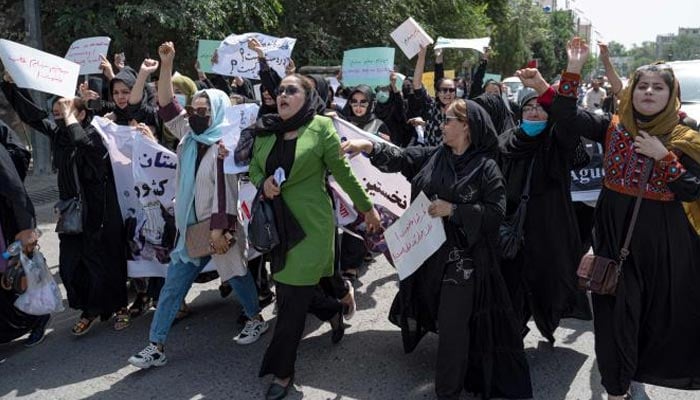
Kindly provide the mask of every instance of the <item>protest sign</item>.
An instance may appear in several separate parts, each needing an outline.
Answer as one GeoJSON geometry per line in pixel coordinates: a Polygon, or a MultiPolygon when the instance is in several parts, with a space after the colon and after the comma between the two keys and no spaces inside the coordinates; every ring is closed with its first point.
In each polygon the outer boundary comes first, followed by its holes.
{"type": "Polygon", "coordinates": [[[296,39],[286,37],[284,38],[279,38],[257,33],[247,33],[238,35],[234,34],[229,36],[221,42],[217,50],[218,58],[218,62],[212,66],[212,72],[227,76],[235,76],[252,79],[259,79],[259,63],[257,54],[252,50],[248,48],[248,38],[255,38],[261,43],[268,65],[272,68],[282,77],[286,75],[285,71],[285,67],[289,62],[296,39]]]}
{"type": "Polygon", "coordinates": [[[92,37],[80,39],[72,43],[64,58],[80,65],[80,75],[95,74],[101,74],[100,66],[101,62],[100,55],[106,57],[107,55],[111,39],[109,37],[102,36],[98,37],[92,37]]]}
{"type": "MultiPolygon", "coordinates": [[[[410,184],[403,175],[396,173],[383,173],[373,166],[367,156],[361,154],[349,159],[350,165],[361,186],[365,189],[374,203],[383,206],[397,216],[401,216],[410,202],[410,184]]],[[[345,121],[335,117],[333,121],[336,129],[342,141],[353,139],[366,139],[394,145],[378,136],[364,131],[345,121]]],[[[342,188],[337,183],[331,186],[338,191],[342,193],[342,188]]]]}
{"type": "Polygon", "coordinates": [[[201,70],[206,73],[213,73],[211,60],[214,53],[220,45],[222,41],[216,40],[199,40],[198,43],[197,56],[197,60],[199,64],[201,70]]]}
{"type": "Polygon", "coordinates": [[[255,123],[257,116],[260,107],[256,104],[252,103],[245,103],[226,108],[226,122],[224,125],[224,135],[222,139],[225,146],[229,151],[228,155],[224,160],[224,172],[227,174],[236,174],[248,171],[248,165],[237,165],[234,158],[234,152],[240,138],[241,131],[255,123]]]}
{"type": "Polygon", "coordinates": [[[80,65],[60,57],[26,46],[4,39],[0,39],[0,57],[6,69],[18,87],[36,90],[64,97],[74,98],[78,80],[80,72],[80,65]]]}
{"type": "Polygon", "coordinates": [[[571,175],[571,191],[572,201],[591,202],[596,202],[603,184],[604,175],[603,160],[603,149],[602,145],[585,138],[581,138],[591,159],[588,165],[580,169],[570,171],[571,175]]]}
{"type": "Polygon", "coordinates": [[[462,49],[471,49],[475,50],[479,52],[483,52],[485,47],[489,47],[490,37],[486,37],[471,39],[453,39],[440,37],[439,36],[433,49],[451,48],[462,49]]]}
{"type": "Polygon", "coordinates": [[[353,87],[362,84],[367,85],[373,89],[378,86],[388,86],[390,82],[390,75],[394,65],[395,48],[375,47],[373,48],[364,48],[348,50],[344,52],[342,68],[343,83],[348,87],[353,87]]]}
{"type": "Polygon", "coordinates": [[[411,205],[395,223],[386,229],[384,236],[392,259],[399,275],[400,280],[404,280],[416,271],[424,261],[439,249],[446,240],[446,235],[441,217],[431,217],[428,213],[428,208],[431,202],[422,191],[416,198],[411,205]]]}
{"type": "Polygon", "coordinates": [[[485,73],[484,76],[483,81],[486,82],[490,80],[496,81],[497,82],[501,82],[502,75],[498,74],[489,73],[485,73]]]}
{"type": "Polygon", "coordinates": [[[412,17],[410,17],[390,34],[391,38],[395,41],[406,56],[410,59],[419,53],[421,45],[425,47],[435,42],[412,17]]]}
{"type": "MultiPolygon", "coordinates": [[[[251,219],[252,203],[255,197],[257,190],[253,184],[249,181],[240,179],[239,182],[237,206],[238,212],[238,219],[242,226],[244,234],[247,236],[248,226],[251,219]]],[[[250,260],[262,254],[255,250],[253,246],[248,246],[248,251],[247,258],[250,260]]]]}

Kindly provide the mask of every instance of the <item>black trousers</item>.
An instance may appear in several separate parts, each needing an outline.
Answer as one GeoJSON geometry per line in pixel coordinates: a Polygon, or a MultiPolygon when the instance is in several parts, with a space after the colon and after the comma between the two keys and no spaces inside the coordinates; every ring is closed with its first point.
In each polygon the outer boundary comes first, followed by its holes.
{"type": "Polygon", "coordinates": [[[441,287],[440,302],[438,314],[438,326],[439,338],[436,368],[435,387],[436,393],[439,399],[443,400],[459,399],[464,386],[469,353],[470,331],[470,323],[473,311],[474,297],[474,276],[468,279],[456,281],[444,279],[441,287]]]}
{"type": "Polygon", "coordinates": [[[304,332],[307,311],[313,314],[322,321],[328,321],[338,313],[342,311],[342,305],[336,298],[325,295],[319,285],[307,286],[294,286],[276,282],[277,305],[278,309],[276,322],[272,339],[265,353],[259,374],[260,378],[270,373],[279,378],[286,378],[294,374],[294,368],[298,347],[304,332]]]}

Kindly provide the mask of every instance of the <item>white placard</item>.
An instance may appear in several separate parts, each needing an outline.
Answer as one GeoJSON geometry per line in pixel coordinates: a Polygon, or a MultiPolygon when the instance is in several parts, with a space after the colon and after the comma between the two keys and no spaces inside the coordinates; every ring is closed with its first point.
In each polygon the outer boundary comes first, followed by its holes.
{"type": "Polygon", "coordinates": [[[4,39],[0,39],[0,57],[6,69],[18,87],[36,90],[69,98],[75,97],[80,70],[80,65],[60,57],[26,46],[4,39]]]}
{"type": "Polygon", "coordinates": [[[100,55],[107,56],[111,38],[103,36],[79,39],[72,43],[64,58],[80,65],[80,75],[94,74],[98,74],[102,72],[99,67],[101,62],[100,55]]]}
{"type": "MultiPolygon", "coordinates": [[[[252,204],[256,194],[257,190],[251,182],[247,181],[239,180],[238,199],[237,203],[238,213],[238,219],[242,226],[245,234],[247,238],[248,227],[251,218],[252,204]]],[[[248,260],[255,258],[261,254],[250,244],[248,247],[248,260]]]]}
{"type": "Polygon", "coordinates": [[[433,49],[449,48],[464,49],[473,49],[479,52],[483,52],[485,47],[489,47],[490,37],[477,38],[471,39],[452,39],[448,38],[438,37],[437,41],[433,49]]]}
{"type": "MultiPolygon", "coordinates": [[[[410,200],[410,184],[406,178],[399,173],[383,173],[373,166],[367,156],[360,154],[348,160],[354,174],[374,203],[385,207],[396,216],[401,216],[408,207],[410,200]]],[[[335,117],[333,121],[338,134],[342,141],[354,139],[365,139],[394,145],[378,136],[364,131],[345,121],[335,117]]],[[[342,188],[334,182],[330,185],[336,190],[343,193],[342,188]]]]}
{"type": "Polygon", "coordinates": [[[347,103],[347,99],[340,97],[335,96],[333,99],[333,104],[334,102],[336,106],[336,110],[338,110],[339,111],[344,109],[347,103]]]}
{"type": "Polygon", "coordinates": [[[438,217],[431,217],[428,213],[428,208],[431,203],[422,191],[416,198],[411,205],[398,220],[385,231],[384,236],[401,281],[413,274],[433,253],[439,249],[446,240],[446,236],[442,219],[438,217]]]}
{"type": "Polygon", "coordinates": [[[258,33],[247,33],[238,35],[234,34],[227,37],[221,44],[217,50],[218,58],[218,62],[212,65],[212,70],[216,73],[227,76],[235,76],[252,79],[260,79],[259,74],[259,64],[257,54],[248,48],[248,39],[252,37],[256,38],[263,47],[268,65],[276,71],[281,77],[285,77],[285,68],[290,59],[296,40],[292,38],[279,38],[258,33]]]}
{"type": "Polygon", "coordinates": [[[233,106],[226,109],[226,116],[225,133],[222,139],[225,146],[229,151],[229,155],[224,160],[224,173],[229,174],[236,174],[248,171],[248,165],[237,165],[234,158],[234,152],[240,138],[241,131],[255,123],[257,116],[260,107],[256,104],[252,103],[246,103],[233,106]]]}
{"type": "Polygon", "coordinates": [[[412,17],[410,17],[390,34],[391,38],[397,43],[406,56],[410,59],[419,53],[421,45],[425,47],[435,42],[412,17]]]}

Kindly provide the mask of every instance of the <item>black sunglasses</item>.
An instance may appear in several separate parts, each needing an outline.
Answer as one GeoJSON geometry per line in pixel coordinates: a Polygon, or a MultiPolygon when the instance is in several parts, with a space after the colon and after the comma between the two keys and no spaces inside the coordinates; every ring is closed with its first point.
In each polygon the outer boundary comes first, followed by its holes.
{"type": "Polygon", "coordinates": [[[288,96],[292,96],[302,91],[301,90],[298,86],[291,85],[287,85],[289,86],[282,86],[278,87],[277,92],[277,96],[284,94],[288,96]]]}
{"type": "Polygon", "coordinates": [[[456,91],[456,89],[454,88],[440,88],[438,91],[441,93],[455,93],[456,91]]]}
{"type": "Polygon", "coordinates": [[[201,117],[205,117],[210,116],[210,111],[208,107],[201,107],[195,108],[191,106],[186,106],[185,109],[187,113],[188,116],[192,116],[197,115],[201,117]]]}

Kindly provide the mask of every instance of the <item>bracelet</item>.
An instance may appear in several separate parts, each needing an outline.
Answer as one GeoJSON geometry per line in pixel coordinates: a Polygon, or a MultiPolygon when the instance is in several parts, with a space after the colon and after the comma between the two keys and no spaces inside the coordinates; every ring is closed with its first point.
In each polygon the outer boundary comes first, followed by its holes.
{"type": "Polygon", "coordinates": [[[578,97],[578,90],[580,83],[581,76],[578,74],[566,72],[563,72],[561,78],[558,90],[558,94],[566,97],[570,97],[574,98],[578,97]]]}

